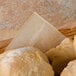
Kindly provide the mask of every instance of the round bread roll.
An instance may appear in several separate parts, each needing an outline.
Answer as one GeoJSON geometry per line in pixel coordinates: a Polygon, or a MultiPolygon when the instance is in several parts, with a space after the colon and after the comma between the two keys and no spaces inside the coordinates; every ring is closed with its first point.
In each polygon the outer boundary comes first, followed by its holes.
{"type": "Polygon", "coordinates": [[[61,74],[61,76],[76,76],[76,60],[72,61],[68,64],[68,65],[63,71],[61,74]]]}
{"type": "Polygon", "coordinates": [[[0,55],[0,76],[54,76],[54,73],[52,68],[48,61],[47,57],[43,54],[40,50],[33,47],[26,47],[18,49],[17,49],[5,52],[4,53],[0,55]]]}
{"type": "MultiPolygon", "coordinates": [[[[73,41],[71,39],[67,38],[63,40],[60,45],[55,48],[51,49],[50,50],[46,52],[46,54],[48,57],[52,65],[55,72],[56,76],[59,76],[62,71],[64,68],[65,66],[66,68],[67,63],[72,60],[76,59],[76,51],[74,49],[73,45],[73,41]]],[[[67,76],[67,75],[66,74],[66,76],[67,76]]]]}

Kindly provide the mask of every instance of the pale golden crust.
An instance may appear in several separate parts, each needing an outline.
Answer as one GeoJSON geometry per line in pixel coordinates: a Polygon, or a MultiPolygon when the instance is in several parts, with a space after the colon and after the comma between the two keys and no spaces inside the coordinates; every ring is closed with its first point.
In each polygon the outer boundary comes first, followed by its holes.
{"type": "Polygon", "coordinates": [[[37,49],[30,47],[24,47],[26,48],[22,48],[10,51],[5,52],[2,56],[1,54],[0,63],[0,76],[6,76],[4,75],[11,76],[54,76],[54,73],[52,69],[51,64],[50,66],[45,55],[43,55],[43,53],[42,53],[37,49]],[[44,57],[45,56],[45,59],[44,57]]]}
{"type": "Polygon", "coordinates": [[[63,72],[62,70],[61,76],[76,76],[76,60],[72,61],[68,64],[66,68],[64,68],[63,72]]]}
{"type": "Polygon", "coordinates": [[[60,74],[69,61],[76,59],[76,53],[73,46],[73,41],[71,39],[67,38],[63,40],[60,45],[59,45],[55,48],[51,49],[48,51],[47,51],[46,55],[48,56],[50,61],[51,61],[51,63],[57,75],[61,75],[60,74]]]}

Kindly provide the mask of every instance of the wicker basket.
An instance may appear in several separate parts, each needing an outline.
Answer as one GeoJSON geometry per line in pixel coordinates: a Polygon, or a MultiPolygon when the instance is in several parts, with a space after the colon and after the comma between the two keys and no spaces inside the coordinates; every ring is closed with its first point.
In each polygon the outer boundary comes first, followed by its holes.
{"type": "Polygon", "coordinates": [[[74,36],[75,34],[76,36],[76,27],[73,28],[63,29],[58,30],[67,37],[72,38],[73,40],[74,36]]]}

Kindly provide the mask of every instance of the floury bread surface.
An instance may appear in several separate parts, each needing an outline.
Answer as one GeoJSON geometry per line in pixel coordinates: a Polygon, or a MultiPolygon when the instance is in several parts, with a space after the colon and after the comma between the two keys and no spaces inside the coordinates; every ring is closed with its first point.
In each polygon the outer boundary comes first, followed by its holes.
{"type": "Polygon", "coordinates": [[[0,55],[0,76],[54,76],[54,73],[52,68],[48,61],[47,57],[38,49],[31,47],[26,47],[18,49],[8,51],[0,55]]]}
{"type": "Polygon", "coordinates": [[[59,44],[56,48],[51,49],[48,51],[47,51],[46,55],[47,55],[52,65],[57,76],[59,76],[62,71],[66,66],[69,61],[76,59],[76,50],[74,48],[73,44],[73,40],[69,39],[70,38],[66,38],[61,42],[60,46],[59,44]]]}
{"type": "Polygon", "coordinates": [[[69,62],[70,63],[66,66],[68,67],[65,67],[60,76],[76,76],[76,60],[69,62]]]}

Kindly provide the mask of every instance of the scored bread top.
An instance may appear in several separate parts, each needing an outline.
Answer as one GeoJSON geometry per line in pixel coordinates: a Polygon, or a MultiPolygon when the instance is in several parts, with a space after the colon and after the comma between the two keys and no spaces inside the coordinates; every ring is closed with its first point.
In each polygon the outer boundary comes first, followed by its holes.
{"type": "Polygon", "coordinates": [[[8,51],[4,53],[0,56],[0,76],[6,76],[4,75],[11,76],[54,76],[54,73],[52,68],[48,61],[47,57],[40,51],[38,49],[31,47],[24,47],[26,48],[22,48],[14,50],[8,51]]]}

